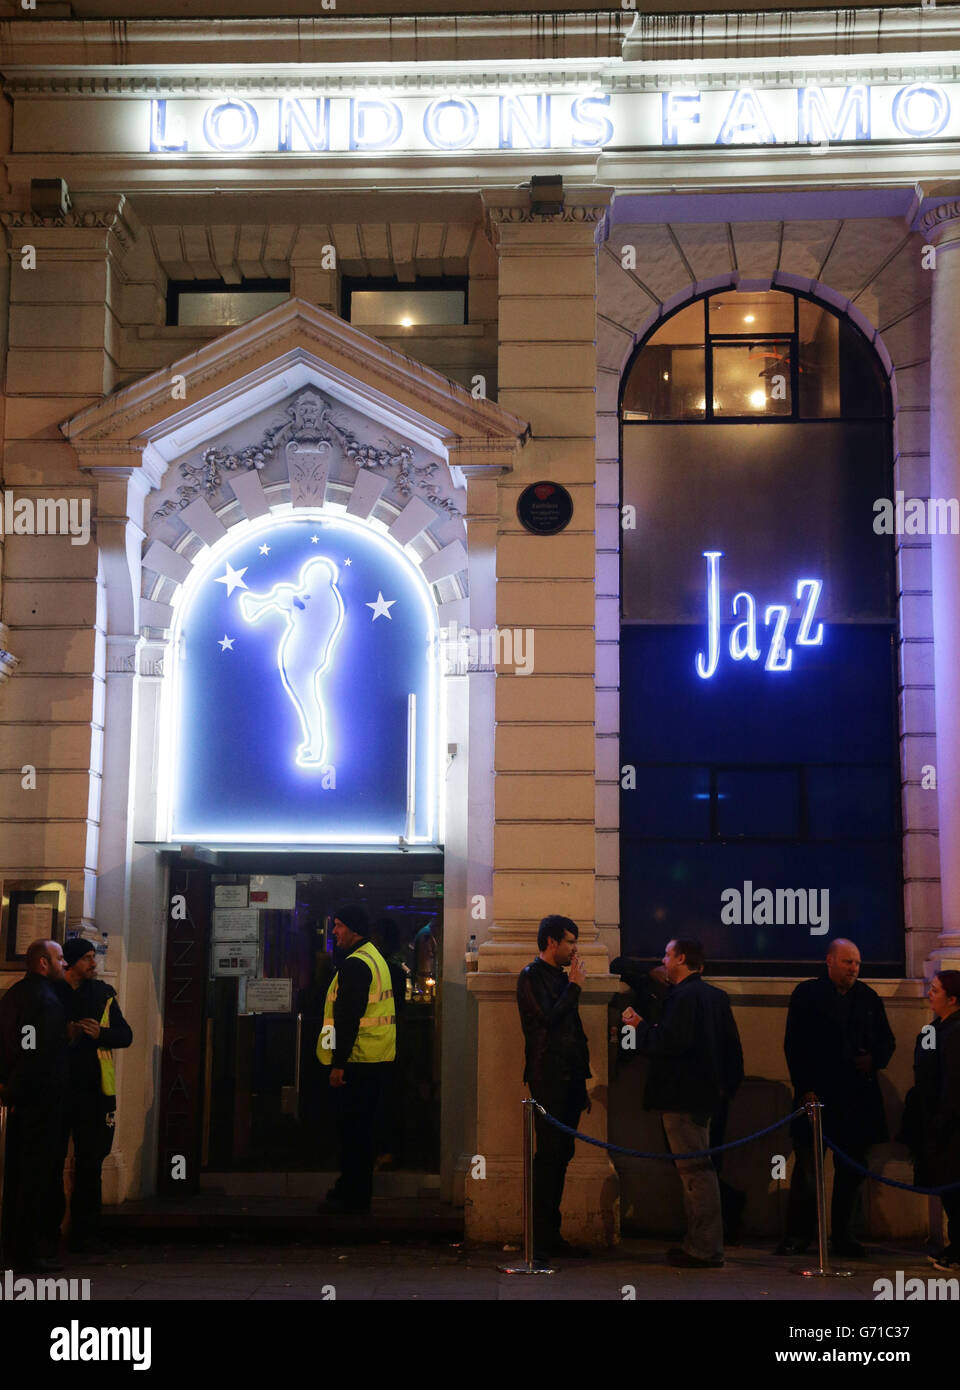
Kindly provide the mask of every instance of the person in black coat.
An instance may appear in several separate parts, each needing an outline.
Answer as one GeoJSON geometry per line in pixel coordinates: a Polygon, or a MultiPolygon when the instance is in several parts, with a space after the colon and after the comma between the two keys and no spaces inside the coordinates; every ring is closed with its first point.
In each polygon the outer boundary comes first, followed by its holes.
{"type": "MultiPolygon", "coordinates": [[[[669,1148],[675,1153],[696,1152],[710,1147],[710,1121],[739,1086],[743,1076],[743,1056],[739,1037],[727,994],[702,980],[704,957],[699,941],[678,938],[668,942],[662,964],[672,988],[664,1004],[661,1020],[656,1026],[643,1019],[632,1006],[623,1013],[622,1022],[635,1030],[636,1051],[650,1058],[644,1104],[646,1109],[660,1111],[669,1148]]],[[[718,1268],[723,1266],[723,1230],[720,1192],[716,1168],[709,1157],[675,1160],[682,1181],[687,1230],[684,1245],[667,1251],[668,1262],[682,1268],[718,1268]]]]}
{"type": "MultiPolygon", "coordinates": [[[[795,1092],[794,1106],[821,1101],[823,1133],[857,1162],[865,1166],[869,1147],[889,1137],[877,1074],[892,1058],[896,1044],[882,1001],[875,991],[858,979],[861,963],[859,949],[850,941],[839,937],[829,944],[824,975],[797,985],[789,1003],[784,1049],[795,1092]]],[[[816,1203],[812,1128],[805,1114],[794,1121],[791,1127],[796,1159],[791,1186],[786,1235],[776,1250],[778,1254],[803,1254],[816,1235],[816,1203]]],[[[832,1252],[845,1258],[861,1258],[867,1252],[851,1234],[851,1222],[863,1176],[841,1160],[835,1160],[831,1216],[832,1252]]]]}
{"type": "MultiPolygon", "coordinates": [[[[927,994],[935,1016],[933,1025],[927,1025],[917,1037],[914,1058],[915,1085],[906,1098],[902,1136],[912,1149],[915,1163],[915,1182],[918,1186],[937,1187],[960,1182],[960,970],[936,971],[927,994]]],[[[960,1269],[960,1188],[943,1194],[942,1201],[947,1220],[948,1245],[939,1253],[929,1258],[936,1268],[952,1272],[960,1269]]]]}
{"type": "MultiPolygon", "coordinates": [[[[102,1203],[101,1184],[102,1165],[113,1144],[116,1104],[115,1088],[105,1094],[101,1053],[127,1048],[133,1042],[133,1034],[122,1014],[115,990],[105,982],[96,979],[97,961],[93,942],[79,936],[69,939],[64,946],[65,973],[60,989],[68,1021],[68,1058],[69,1076],[61,1135],[61,1168],[72,1136],[74,1148],[74,1180],[71,1208],[70,1246],[75,1251],[95,1251],[100,1247],[99,1228],[102,1203]]],[[[67,1205],[61,1185],[61,1219],[67,1205]]]]}
{"type": "MultiPolygon", "coordinates": [[[[585,1085],[590,1075],[588,1042],[579,1016],[579,1004],[586,971],[577,954],[578,926],[570,919],[556,914],[545,917],[538,928],[538,957],[521,971],[517,983],[517,1000],[525,1043],[525,1079],[532,1097],[557,1120],[577,1130],[582,1111],[591,1109],[585,1085]]],[[[567,1167],[575,1152],[575,1140],[548,1123],[535,1108],[536,1149],[533,1166],[533,1206],[534,1250],[538,1261],[555,1254],[580,1255],[587,1253],[569,1243],[561,1236],[561,1202],[567,1167]]]]}
{"type": "Polygon", "coordinates": [[[62,980],[64,962],[60,945],[51,939],[32,942],[26,954],[26,975],[7,990],[0,1001],[0,1102],[9,1107],[3,1218],[4,1254],[13,1267],[30,1272],[48,1274],[57,1272],[62,1176],[60,1133],[67,1076],[67,1019],[54,983],[62,980]]]}

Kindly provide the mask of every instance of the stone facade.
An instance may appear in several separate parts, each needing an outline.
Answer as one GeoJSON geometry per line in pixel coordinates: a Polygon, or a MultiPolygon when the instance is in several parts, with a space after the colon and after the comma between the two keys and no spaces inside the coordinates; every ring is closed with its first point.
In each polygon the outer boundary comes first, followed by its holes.
{"type": "MultiPolygon", "coordinates": [[[[134,1048],[121,1058],[119,1139],[109,1163],[108,1200],[155,1190],[154,1113],[162,1047],[165,881],[156,841],[156,734],[173,606],[195,559],[220,537],[272,508],[334,504],[391,531],[431,585],[441,618],[477,628],[532,628],[537,666],[529,677],[491,664],[449,677],[442,1091],[444,1197],[466,1205],[467,1233],[483,1240],[516,1237],[521,1157],[516,972],[535,954],[535,927],[547,910],[572,915],[589,975],[582,1011],[593,1054],[592,1110],[583,1125],[620,1143],[658,1143],[635,1080],[607,1077],[609,961],[619,950],[620,381],[637,345],[659,319],[709,288],[799,289],[833,306],[870,338],[889,376],[895,402],[895,487],[915,496],[960,494],[955,390],[957,184],[952,152],[843,149],[487,152],[428,163],[385,155],[372,189],[368,164],[146,155],[131,148],[62,155],[29,121],[66,89],[72,102],[97,101],[97,83],[134,101],[129,63],[154,63],[148,97],[178,91],[177,66],[196,61],[213,33],[194,31],[189,61],[181,25],[132,24],[120,49],[111,25],[48,17],[2,25],[5,83],[19,126],[2,117],[7,190],[0,199],[8,274],[0,287],[0,332],[5,340],[2,491],[91,503],[95,537],[4,535],[0,557],[0,643],[19,659],[0,691],[0,877],[65,879],[69,924],[108,939],[107,973],[136,1028],[134,1048]],[[462,276],[468,280],[468,322],[377,331],[374,337],[339,318],[342,277],[462,276]],[[165,324],[169,281],[290,279],[290,301],[227,332],[165,324]],[[532,481],[560,481],[572,493],[575,515],[561,536],[527,534],[516,517],[519,492],[532,481]],[[337,446],[328,465],[304,471],[297,446],[323,434],[318,419],[336,413],[337,446]],[[564,174],[560,213],[534,212],[532,174],[564,174]],[[71,206],[36,211],[31,179],[66,179],[71,206]],[[481,939],[477,975],[462,966],[468,936],[481,939]],[[475,1155],[487,1160],[484,1182],[467,1177],[475,1155]],[[91,68],[90,82],[64,72],[73,63],[91,68]],[[923,257],[932,244],[941,258],[932,272],[923,257]]],[[[901,538],[897,549],[907,975],[881,984],[899,1044],[885,1084],[894,1128],[909,1079],[914,1034],[926,1019],[923,979],[960,954],[960,824],[954,790],[960,633],[956,537],[901,538]],[[923,768],[938,766],[935,796],[921,786],[923,768]]],[[[548,44],[523,19],[477,20],[472,58],[522,58],[544,79],[559,57],[636,65],[636,83],[661,81],[653,66],[667,52],[703,63],[737,58],[757,83],[775,60],[774,20],[722,38],[718,20],[689,30],[607,16],[600,26],[570,17],[548,44]]],[[[602,1150],[581,1145],[569,1171],[569,1234],[606,1244],[622,1216],[669,1226],[677,1218],[673,1173],[617,1171],[602,1150]]],[[[783,1010],[794,980],[730,979],[750,1077],[732,1121],[741,1132],[770,1123],[787,1105],[783,1010]]],[[[383,64],[377,81],[412,80],[403,65],[463,56],[451,22],[387,55],[383,24],[344,20],[336,62],[368,53],[383,64]]],[[[848,28],[850,70],[882,53],[914,54],[905,17],[848,28]]],[[[265,82],[260,21],[218,28],[216,63],[246,64],[249,89],[265,82]]],[[[824,16],[797,16],[776,32],[798,62],[837,57],[824,16]]],[[[870,1223],[877,1235],[917,1233],[926,1221],[918,1199],[870,1193],[870,1223]]],[[[742,1159],[758,1229],[778,1227],[783,1191],[761,1180],[770,1152],[742,1159]]],[[[316,37],[271,24],[270,62],[324,63],[316,37]]],[[[945,54],[957,26],[943,17],[916,19],[945,54]]],[[[898,1178],[905,1152],[892,1147],[875,1158],[898,1178]]],[[[228,79],[187,74],[209,92],[228,79]]]]}

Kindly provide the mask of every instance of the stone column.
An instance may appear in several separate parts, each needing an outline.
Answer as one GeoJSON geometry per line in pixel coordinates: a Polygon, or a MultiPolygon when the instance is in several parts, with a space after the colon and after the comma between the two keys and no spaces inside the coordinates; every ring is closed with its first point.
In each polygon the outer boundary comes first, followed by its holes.
{"type": "MultiPolygon", "coordinates": [[[[499,256],[499,404],[531,423],[531,439],[497,489],[496,622],[500,632],[523,633],[523,652],[533,671],[519,675],[515,641],[512,661],[498,663],[495,687],[496,730],[492,924],[480,941],[480,970],[468,983],[478,1003],[478,1153],[484,1157],[486,1179],[466,1183],[467,1234],[478,1239],[516,1238],[520,1228],[521,1116],[523,1045],[515,997],[517,972],[537,955],[536,926],[550,912],[576,919],[588,975],[580,1010],[590,1043],[592,1112],[581,1120],[585,1132],[606,1136],[607,999],[615,987],[595,925],[594,747],[595,427],[597,238],[609,191],[568,192],[562,212],[552,217],[532,214],[526,190],[486,195],[488,222],[499,256]],[[573,494],[574,516],[565,532],[548,538],[527,533],[517,520],[516,503],[523,488],[542,479],[561,483],[573,494]]],[[[615,1239],[618,1222],[616,1175],[605,1152],[580,1144],[568,1173],[563,1204],[565,1236],[599,1244],[615,1239]]]]}
{"type": "MultiPolygon", "coordinates": [[[[932,957],[933,968],[960,968],[960,535],[931,535],[936,737],[936,768],[939,823],[939,848],[942,906],[942,933],[932,957]]],[[[957,378],[960,371],[960,199],[938,203],[922,213],[917,226],[926,244],[936,247],[936,263],[931,272],[932,303],[930,385],[931,430],[930,445],[930,496],[938,498],[960,498],[960,395],[957,378]]]]}
{"type": "Polygon", "coordinates": [[[135,1023],[133,1047],[117,1054],[118,1130],[111,1153],[104,1165],[104,1201],[116,1203],[129,1195],[130,1179],[126,1154],[138,1165],[143,1132],[137,1121],[143,1112],[136,1104],[126,1104],[127,1077],[133,1092],[140,1094],[144,1070],[149,1068],[150,1050],[144,1027],[146,1012],[128,995],[128,981],[137,977],[140,950],[131,948],[131,865],[133,849],[132,809],[134,777],[133,754],[137,747],[138,669],[141,639],[139,612],[144,502],[149,489],[159,482],[159,471],[142,463],[139,451],[118,449],[116,445],[80,445],[81,468],[98,482],[96,524],[100,574],[106,598],[101,620],[105,647],[103,734],[100,773],[99,835],[93,913],[97,931],[108,941],[104,978],[117,989],[126,1016],[135,1023]]]}

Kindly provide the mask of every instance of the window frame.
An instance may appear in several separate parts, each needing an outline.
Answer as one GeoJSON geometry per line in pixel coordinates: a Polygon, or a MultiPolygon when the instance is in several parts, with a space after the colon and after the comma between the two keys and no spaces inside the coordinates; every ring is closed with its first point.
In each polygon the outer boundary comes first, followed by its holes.
{"type": "Polygon", "coordinates": [[[229,284],[222,279],[202,280],[168,280],[166,296],[166,327],[207,328],[221,328],[225,331],[243,325],[195,324],[180,324],[179,319],[179,297],[183,294],[223,294],[272,293],[285,294],[289,299],[291,292],[291,278],[281,279],[266,278],[254,279],[244,279],[238,284],[229,284]]]}
{"type": "Polygon", "coordinates": [[[889,421],[893,420],[892,397],[889,378],[884,372],[883,391],[883,413],[867,415],[836,414],[811,416],[800,413],[799,366],[800,327],[799,323],[800,301],[804,300],[829,313],[841,323],[848,322],[861,341],[864,350],[875,352],[872,344],[852,319],[810,293],[780,286],[771,286],[771,291],[793,298],[793,326],[791,330],[771,331],[767,333],[711,333],[709,325],[709,301],[718,295],[736,292],[736,285],[723,289],[713,289],[694,296],[669,314],[657,320],[637,345],[622,376],[618,394],[618,414],[621,431],[625,426],[679,424],[704,425],[758,423],[771,424],[814,423],[834,423],[838,421],[889,421]],[[637,361],[658,331],[674,316],[698,301],[703,304],[704,411],[702,416],[665,416],[654,419],[629,418],[625,412],[624,402],[627,386],[637,361]],[[742,414],[715,412],[713,402],[713,347],[715,343],[771,343],[789,341],[791,364],[790,375],[791,411],[768,415],[760,413],[742,414]]]}

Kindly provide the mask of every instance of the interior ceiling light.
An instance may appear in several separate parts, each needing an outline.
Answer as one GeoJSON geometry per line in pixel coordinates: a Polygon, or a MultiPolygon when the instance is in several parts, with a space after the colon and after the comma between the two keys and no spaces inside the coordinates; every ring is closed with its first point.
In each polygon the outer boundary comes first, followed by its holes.
{"type": "Polygon", "coordinates": [[[752,392],[749,398],[751,405],[757,408],[763,408],[766,404],[766,397],[765,393],[761,388],[752,392]]]}
{"type": "Polygon", "coordinates": [[[744,316],[744,322],[750,324],[755,322],[755,317],[752,313],[744,316]]]}

